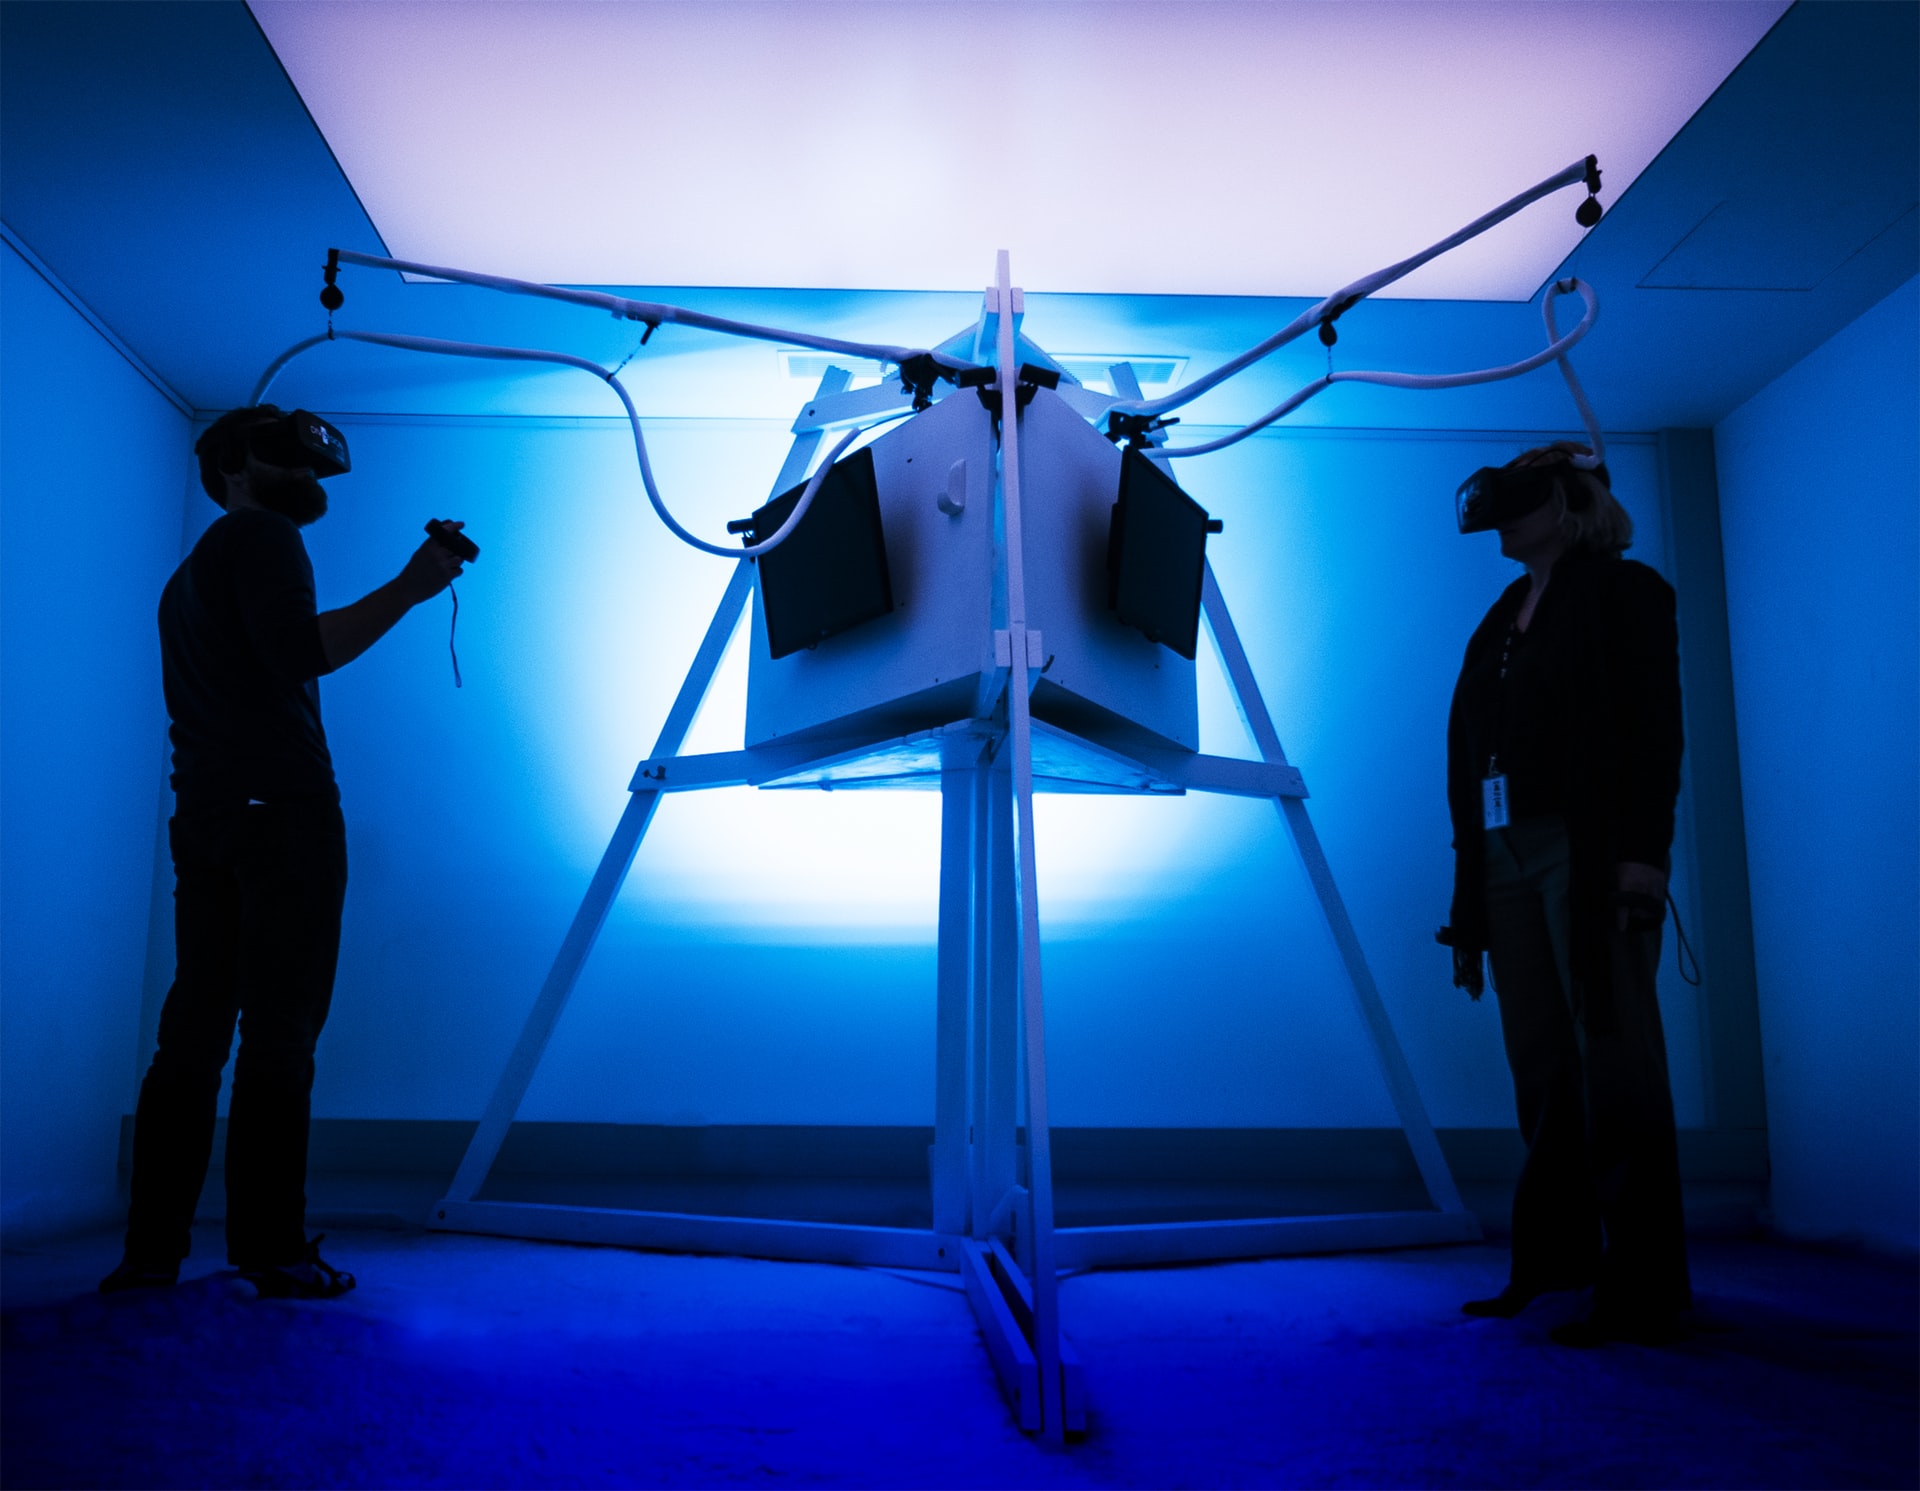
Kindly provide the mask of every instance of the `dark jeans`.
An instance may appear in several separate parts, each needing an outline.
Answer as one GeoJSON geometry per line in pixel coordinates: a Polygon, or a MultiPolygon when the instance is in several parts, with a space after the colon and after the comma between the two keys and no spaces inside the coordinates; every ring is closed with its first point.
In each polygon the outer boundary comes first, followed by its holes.
{"type": "Polygon", "coordinates": [[[291,802],[176,815],[169,825],[176,879],[176,978],[163,1006],[156,1054],[141,1087],[136,1119],[126,1257],[136,1265],[169,1270],[188,1255],[192,1221],[209,1162],[222,1072],[238,1022],[241,1037],[231,1092],[225,1166],[228,1262],[255,1269],[297,1262],[306,1256],[304,1192],[315,1045],[330,1008],[347,874],[344,823],[337,803],[291,802]]]}
{"type": "Polygon", "coordinates": [[[1560,819],[1532,819],[1487,834],[1489,953],[1526,1156],[1514,1197],[1512,1279],[1517,1287],[1536,1289],[1595,1281],[1595,1309],[1661,1317],[1685,1309],[1690,1302],[1675,1124],[1655,980],[1660,956],[1660,928],[1610,935],[1612,1021],[1588,1022],[1573,996],[1569,967],[1570,902],[1567,835],[1560,819]]]}

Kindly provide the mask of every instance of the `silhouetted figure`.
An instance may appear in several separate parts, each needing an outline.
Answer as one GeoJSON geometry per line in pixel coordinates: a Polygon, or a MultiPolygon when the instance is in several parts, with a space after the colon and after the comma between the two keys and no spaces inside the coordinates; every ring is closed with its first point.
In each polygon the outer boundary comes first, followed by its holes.
{"type": "Polygon", "coordinates": [[[1457,863],[1450,929],[1457,985],[1480,997],[1483,953],[1489,958],[1527,1155],[1513,1198],[1511,1280],[1498,1297],[1466,1303],[1468,1314],[1513,1317],[1539,1294],[1594,1285],[1591,1317],[1551,1332],[1564,1345],[1673,1339],[1691,1302],[1672,1102],[1656,986],[1682,746],[1675,595],[1654,570],[1619,556],[1632,540],[1632,522],[1611,494],[1605,465],[1584,472],[1572,460],[1591,452],[1562,441],[1476,473],[1460,489],[1461,531],[1498,530],[1502,553],[1527,566],[1472,634],[1454,696],[1448,732],[1448,787],[1457,863]]]}
{"type": "Polygon", "coordinates": [[[102,1292],[173,1285],[191,1244],[191,1226],[210,1156],[222,1070],[239,1026],[226,1151],[227,1258],[263,1295],[327,1298],[353,1288],[354,1278],[327,1265],[305,1233],[305,1182],[314,1051],[331,1001],[347,875],[344,821],[320,711],[317,679],[359,656],[416,604],[436,594],[463,571],[459,558],[432,538],[420,545],[397,577],[346,608],[316,614],[313,572],[299,531],[328,510],[322,479],[348,470],[347,446],[338,431],[310,414],[263,405],[229,411],[195,443],[204,490],[223,510],[165,586],[159,610],[164,689],[170,718],[176,810],[168,829],[176,879],[176,976],[162,1010],[156,1055],[142,1084],[135,1125],[131,1204],[123,1261],[100,1285],[102,1292]]]}

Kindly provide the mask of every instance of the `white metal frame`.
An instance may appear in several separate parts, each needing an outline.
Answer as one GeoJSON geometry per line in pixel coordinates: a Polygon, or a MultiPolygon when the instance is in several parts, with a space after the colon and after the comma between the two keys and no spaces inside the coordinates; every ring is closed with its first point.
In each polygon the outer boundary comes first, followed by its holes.
{"type": "MultiPolygon", "coordinates": [[[[1035,726],[1028,703],[1039,634],[1028,631],[1021,515],[1021,473],[1015,324],[1019,298],[1002,251],[979,340],[991,333],[1002,403],[999,499],[1004,513],[1006,618],[995,686],[982,688],[977,716],[902,742],[858,738],[685,757],[678,753],[750,597],[754,565],[739,560],[650,756],[635,769],[624,811],[446,1195],[433,1209],[429,1225],[446,1231],[959,1272],[1018,1422],[1055,1440],[1085,1428],[1084,1370],[1060,1330],[1058,1280],[1062,1270],[1470,1241],[1480,1230],[1459,1196],[1307,811],[1305,784],[1287,759],[1210,565],[1204,575],[1202,608],[1260,762],[1137,748],[1122,764],[1137,777],[1173,787],[1273,800],[1319,901],[1434,1210],[1063,1229],[1055,1228],[1033,804],[1035,726]],[[936,761],[942,797],[932,1231],[476,1200],[660,801],[667,793],[746,783],[762,785],[903,747],[936,761]]],[[[773,493],[802,482],[831,419],[819,412],[844,390],[848,374],[831,368],[803,417],[773,493]]],[[[1139,397],[1130,367],[1115,368],[1116,394],[1139,397]]]]}

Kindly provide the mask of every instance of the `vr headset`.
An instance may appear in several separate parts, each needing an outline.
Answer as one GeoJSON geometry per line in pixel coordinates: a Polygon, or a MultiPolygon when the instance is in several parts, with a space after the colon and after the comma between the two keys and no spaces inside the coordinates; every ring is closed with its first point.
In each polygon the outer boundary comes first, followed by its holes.
{"type": "MultiPolygon", "coordinates": [[[[1468,534],[1492,530],[1523,517],[1546,505],[1557,492],[1564,492],[1569,511],[1580,512],[1591,504],[1591,492],[1585,482],[1565,479],[1579,470],[1568,460],[1555,460],[1527,467],[1483,467],[1471,475],[1456,491],[1456,509],[1459,533],[1468,534]]],[[[1610,489],[1609,473],[1603,462],[1590,473],[1610,489]]]]}
{"type": "MultiPolygon", "coordinates": [[[[326,421],[304,409],[285,414],[272,405],[261,405],[260,419],[237,430],[224,431],[225,449],[217,453],[222,471],[237,471],[244,463],[244,455],[250,453],[262,463],[290,470],[311,469],[316,478],[328,478],[350,471],[349,447],[341,432],[326,421]]],[[[210,430],[196,448],[196,454],[214,432],[210,430]]]]}

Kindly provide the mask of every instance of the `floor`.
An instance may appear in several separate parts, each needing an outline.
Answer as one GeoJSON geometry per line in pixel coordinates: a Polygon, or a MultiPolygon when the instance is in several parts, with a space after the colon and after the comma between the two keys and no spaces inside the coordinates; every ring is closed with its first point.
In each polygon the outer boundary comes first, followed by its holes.
{"type": "Polygon", "coordinates": [[[101,1298],[91,1287],[118,1257],[111,1234],[6,1255],[0,1279],[0,1482],[7,1486],[1544,1486],[1913,1487],[1920,1484],[1920,1281],[1911,1262],[1802,1250],[1754,1236],[1697,1238],[1693,1258],[1702,1330],[1679,1346],[1571,1351],[1548,1342],[1547,1327],[1581,1311],[1579,1296],[1551,1297],[1513,1323],[1466,1318],[1458,1302],[1498,1288],[1506,1266],[1499,1244],[1082,1275],[1061,1283],[1064,1327],[1088,1364],[1089,1433],[1062,1449],[1026,1438],[1012,1425],[957,1279],[826,1266],[642,1253],[367,1227],[330,1231],[326,1256],[360,1275],[360,1289],[328,1304],[262,1301],[223,1266],[218,1226],[203,1225],[178,1289],[101,1298]]]}

